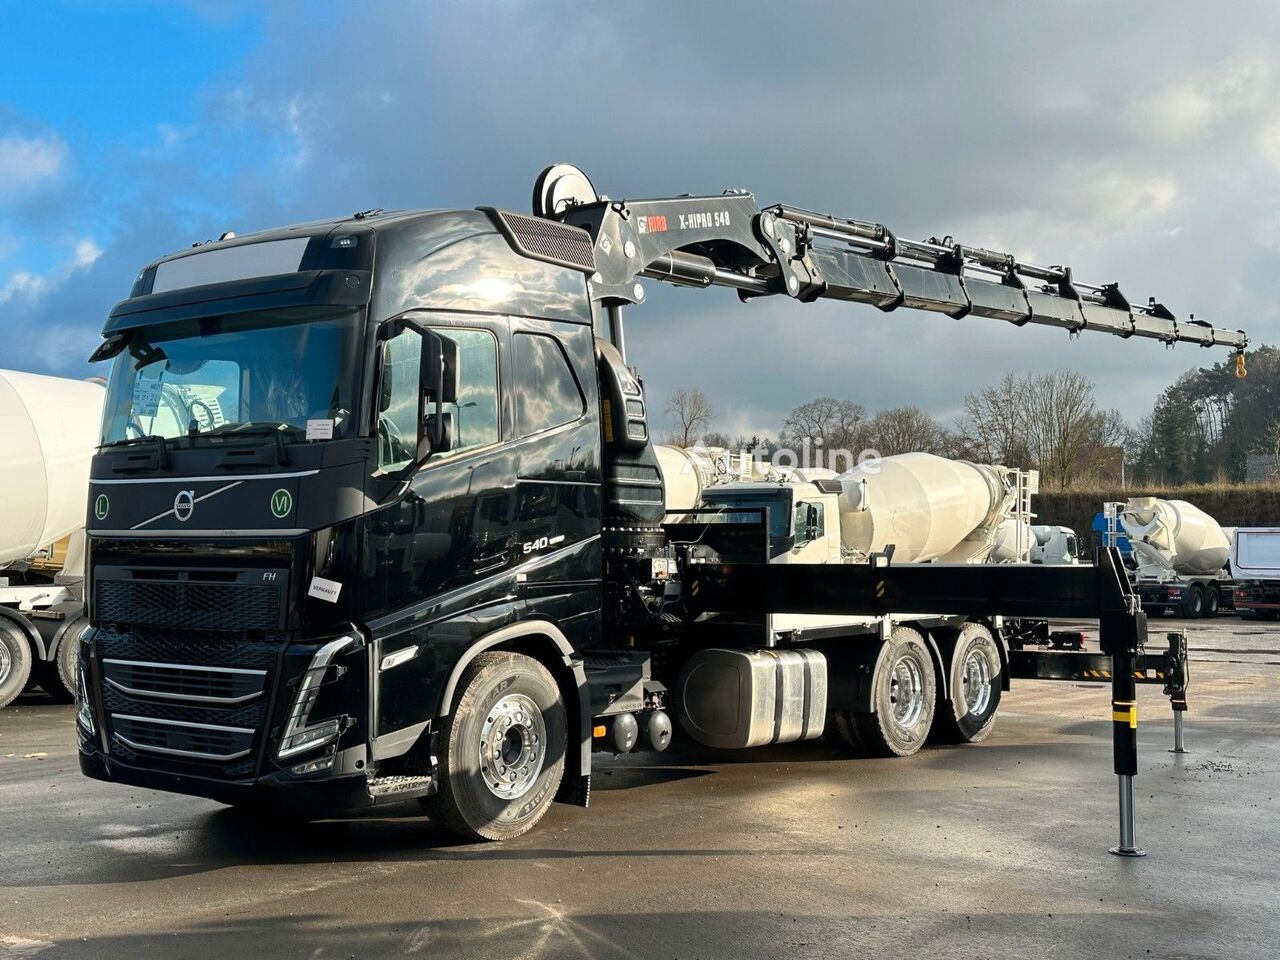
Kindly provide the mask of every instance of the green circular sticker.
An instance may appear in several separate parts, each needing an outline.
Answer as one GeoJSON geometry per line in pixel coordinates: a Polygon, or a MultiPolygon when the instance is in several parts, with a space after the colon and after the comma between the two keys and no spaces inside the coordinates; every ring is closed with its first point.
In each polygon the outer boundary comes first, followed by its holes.
{"type": "Polygon", "coordinates": [[[282,519],[289,515],[293,506],[291,493],[286,489],[282,488],[276,490],[271,497],[270,503],[271,511],[276,518],[282,519]]]}
{"type": "Polygon", "coordinates": [[[109,502],[108,497],[104,494],[99,494],[96,498],[94,504],[94,514],[97,520],[101,521],[107,517],[109,510],[109,502]]]}

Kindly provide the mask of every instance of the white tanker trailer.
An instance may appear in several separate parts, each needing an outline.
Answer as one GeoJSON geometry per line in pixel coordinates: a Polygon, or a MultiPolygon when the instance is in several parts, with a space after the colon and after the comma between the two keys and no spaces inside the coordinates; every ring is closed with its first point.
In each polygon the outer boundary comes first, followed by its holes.
{"type": "Polygon", "coordinates": [[[0,461],[0,623],[0,708],[12,701],[32,679],[57,699],[70,700],[74,686],[77,625],[83,621],[84,538],[90,459],[98,442],[104,392],[101,384],[0,370],[0,436],[5,454],[0,461]]]}
{"type": "Polygon", "coordinates": [[[1232,542],[1224,529],[1212,518],[1187,501],[1138,496],[1125,502],[1107,503],[1103,514],[1117,523],[1132,545],[1134,565],[1132,580],[1147,612],[1171,611],[1185,617],[1215,617],[1220,606],[1231,602],[1233,585],[1226,570],[1232,542]]]}

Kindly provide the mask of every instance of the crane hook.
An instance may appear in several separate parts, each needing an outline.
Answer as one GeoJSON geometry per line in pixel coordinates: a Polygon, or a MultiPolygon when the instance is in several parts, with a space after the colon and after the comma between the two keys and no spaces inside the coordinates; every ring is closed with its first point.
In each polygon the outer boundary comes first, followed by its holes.
{"type": "Polygon", "coordinates": [[[1245,354],[1243,350],[1236,351],[1236,363],[1235,376],[1239,379],[1243,379],[1247,376],[1247,372],[1245,354]]]}

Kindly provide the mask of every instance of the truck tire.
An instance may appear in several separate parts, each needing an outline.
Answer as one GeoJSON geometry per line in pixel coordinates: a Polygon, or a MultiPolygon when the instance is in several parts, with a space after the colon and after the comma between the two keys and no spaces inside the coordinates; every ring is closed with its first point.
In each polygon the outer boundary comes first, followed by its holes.
{"type": "Polygon", "coordinates": [[[986,739],[993,729],[1002,693],[1000,652],[995,638],[986,626],[976,623],[966,623],[957,634],[938,638],[944,665],[948,672],[947,692],[939,685],[934,728],[935,740],[948,743],[975,743],[986,739]]]}
{"type": "Polygon", "coordinates": [[[1211,582],[1206,586],[1205,595],[1205,601],[1202,615],[1206,618],[1214,618],[1218,616],[1221,601],[1219,589],[1219,585],[1215,582],[1211,582]]]}
{"type": "Polygon", "coordinates": [[[1187,596],[1182,605],[1181,616],[1185,618],[1202,618],[1205,605],[1205,594],[1202,586],[1198,583],[1192,583],[1189,587],[1187,596]]]}
{"type": "Polygon", "coordinates": [[[922,635],[913,628],[898,625],[883,648],[876,689],[872,693],[876,707],[875,713],[855,712],[848,714],[856,742],[865,753],[882,756],[910,756],[919,750],[930,733],[936,708],[936,679],[931,655],[922,635]]]}
{"type": "Polygon", "coordinates": [[[504,651],[482,652],[468,665],[459,682],[460,696],[442,725],[439,792],[420,802],[427,815],[454,833],[474,839],[506,841],[530,830],[545,814],[555,796],[563,774],[567,744],[567,713],[555,680],[542,664],[527,656],[504,651]]]}
{"type": "Polygon", "coordinates": [[[7,706],[24,690],[30,677],[34,658],[33,651],[28,638],[20,628],[4,619],[0,618],[0,708],[7,706]]]}
{"type": "Polygon", "coordinates": [[[53,660],[36,664],[39,669],[38,675],[40,684],[43,690],[59,703],[73,703],[76,695],[76,678],[79,649],[79,636],[89,621],[80,616],[62,631],[53,660]]]}

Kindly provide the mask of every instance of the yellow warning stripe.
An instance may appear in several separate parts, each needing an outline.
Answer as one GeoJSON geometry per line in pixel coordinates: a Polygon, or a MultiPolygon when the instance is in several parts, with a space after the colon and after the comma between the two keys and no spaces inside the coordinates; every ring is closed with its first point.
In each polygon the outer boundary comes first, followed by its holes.
{"type": "Polygon", "coordinates": [[[1138,724],[1137,719],[1137,706],[1136,702],[1115,701],[1113,704],[1113,722],[1122,723],[1126,723],[1132,728],[1136,729],[1138,724]]]}

